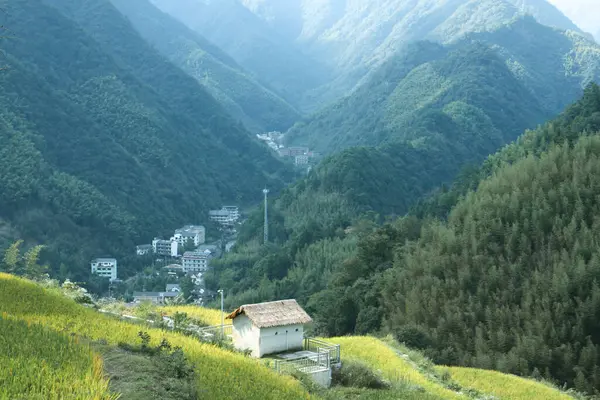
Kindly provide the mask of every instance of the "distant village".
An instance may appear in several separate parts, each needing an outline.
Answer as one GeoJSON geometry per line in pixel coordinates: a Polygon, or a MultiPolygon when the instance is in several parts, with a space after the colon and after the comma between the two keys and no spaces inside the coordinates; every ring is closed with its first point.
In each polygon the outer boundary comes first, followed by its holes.
{"type": "MultiPolygon", "coordinates": [[[[188,225],[175,230],[173,235],[168,239],[155,237],[150,244],[137,245],[135,252],[138,257],[153,255],[164,260],[173,260],[171,264],[163,268],[171,275],[185,274],[191,278],[197,286],[203,286],[203,274],[209,269],[211,259],[222,256],[223,247],[216,244],[206,244],[206,227],[199,225],[188,225]]],[[[209,218],[220,225],[224,229],[235,233],[235,225],[240,221],[240,214],[237,206],[223,206],[220,210],[209,210],[209,218]]],[[[121,282],[118,273],[118,261],[114,258],[98,258],[91,261],[91,273],[107,279],[112,283],[121,282]]],[[[161,304],[167,299],[177,297],[182,289],[176,284],[168,284],[164,292],[134,292],[134,302],[149,301],[161,304]]],[[[224,250],[229,252],[235,243],[233,240],[225,243],[224,250]]]]}
{"type": "Polygon", "coordinates": [[[293,160],[295,166],[303,168],[309,168],[309,169],[321,159],[321,154],[310,150],[308,147],[300,146],[285,147],[282,143],[284,135],[283,133],[277,131],[274,131],[263,134],[257,134],[257,138],[262,141],[263,141],[282,158],[288,158],[293,160]]]}

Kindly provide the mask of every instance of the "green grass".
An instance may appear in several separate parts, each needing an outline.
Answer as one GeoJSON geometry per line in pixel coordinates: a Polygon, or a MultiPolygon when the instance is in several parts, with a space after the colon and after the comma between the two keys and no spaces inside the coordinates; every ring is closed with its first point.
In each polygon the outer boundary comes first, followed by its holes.
{"type": "Polygon", "coordinates": [[[542,383],[507,374],[499,373],[501,372],[469,368],[453,367],[438,367],[438,370],[442,372],[446,371],[450,373],[451,378],[465,388],[474,389],[481,392],[493,395],[502,400],[528,400],[533,399],[556,400],[572,400],[572,397],[554,388],[542,383]]]}

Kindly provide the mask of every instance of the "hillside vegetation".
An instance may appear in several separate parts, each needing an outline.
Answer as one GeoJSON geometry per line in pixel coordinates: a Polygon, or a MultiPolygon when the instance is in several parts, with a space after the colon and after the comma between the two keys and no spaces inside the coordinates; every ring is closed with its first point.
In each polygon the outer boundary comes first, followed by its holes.
{"type": "Polygon", "coordinates": [[[0,73],[0,135],[3,145],[0,150],[0,218],[11,223],[28,242],[45,243],[55,272],[81,280],[87,279],[89,259],[100,256],[117,256],[120,260],[122,277],[129,275],[134,267],[124,257],[132,253],[134,246],[183,224],[205,222],[209,208],[219,206],[222,202],[251,203],[261,196],[257,188],[267,184],[275,189],[291,177],[284,165],[273,157],[268,149],[254,140],[242,126],[231,119],[222,108],[195,80],[167,61],[142,39],[125,18],[108,1],[18,0],[3,4],[3,25],[10,26],[12,37],[2,40],[2,48],[8,68],[0,73]]]}
{"type": "MultiPolygon", "coordinates": [[[[279,398],[294,399],[306,399],[307,396],[298,383],[291,378],[279,375],[261,366],[255,361],[238,354],[223,350],[211,345],[202,343],[192,338],[173,333],[151,328],[143,328],[150,336],[152,345],[158,345],[164,337],[171,345],[183,348],[186,355],[198,371],[197,382],[199,392],[208,398],[229,399],[275,399],[279,398]]],[[[22,321],[32,326],[42,325],[49,329],[67,334],[72,334],[90,341],[99,341],[111,345],[122,343],[136,344],[141,327],[101,315],[92,309],[87,309],[60,295],[51,293],[32,283],[4,274],[0,274],[0,313],[14,320],[22,321]]],[[[68,352],[63,351],[56,355],[61,361],[68,362],[68,352]]],[[[80,376],[84,369],[75,376],[80,376]]]]}
{"type": "Polygon", "coordinates": [[[249,130],[260,133],[274,130],[285,131],[300,118],[298,112],[283,99],[259,83],[226,54],[201,36],[187,27],[177,20],[159,10],[147,0],[110,0],[114,5],[125,15],[144,38],[162,54],[194,78],[214,96],[232,116],[242,121],[249,130]]]}
{"type": "MultiPolygon", "coordinates": [[[[349,386],[341,386],[351,375],[334,376],[334,386],[329,391],[308,385],[311,394],[305,392],[301,383],[290,377],[279,375],[262,367],[257,361],[175,333],[123,322],[77,304],[53,289],[44,289],[36,284],[5,274],[0,274],[0,330],[5,348],[5,366],[0,373],[2,398],[55,399],[80,399],[115,400],[119,394],[114,388],[121,388],[129,395],[139,398],[145,393],[151,393],[157,385],[145,382],[141,375],[153,373],[152,363],[139,352],[125,357],[124,349],[135,347],[139,331],[144,330],[148,335],[149,343],[145,346],[154,346],[165,340],[172,346],[181,346],[186,357],[196,369],[196,384],[199,398],[232,399],[269,399],[273,398],[300,399],[451,399],[468,398],[456,381],[441,379],[431,366],[417,353],[372,337],[346,337],[326,339],[341,345],[344,368],[335,374],[351,374],[359,370],[371,377],[362,376],[349,386]],[[130,381],[131,372],[141,368],[139,382],[130,381]],[[370,388],[360,386],[376,384],[368,379],[380,379],[384,387],[370,388]],[[108,373],[118,382],[108,382],[104,373],[108,373]],[[130,370],[126,371],[123,366],[131,364],[130,370]]],[[[541,384],[494,373],[494,383],[512,382],[510,396],[500,393],[499,399],[519,399],[528,393],[544,393],[547,399],[566,399],[570,397],[541,384]]],[[[507,390],[504,386],[496,387],[485,380],[493,372],[452,369],[451,373],[472,387],[486,387],[478,393],[507,390]]],[[[210,314],[212,310],[197,308],[200,313],[210,314]]]]}
{"type": "Polygon", "coordinates": [[[200,32],[227,52],[243,66],[263,79],[270,79],[281,88],[289,88],[304,94],[297,99],[305,110],[315,110],[317,105],[325,105],[336,100],[353,88],[375,69],[391,58],[408,43],[421,40],[449,43],[459,39],[466,33],[493,30],[511,21],[524,12],[532,14],[541,24],[579,31],[572,22],[546,1],[532,0],[464,0],[457,1],[423,0],[408,1],[386,0],[343,1],[337,0],[290,0],[283,3],[277,0],[229,0],[221,2],[180,0],[154,0],[156,4],[200,32]],[[285,76],[297,77],[302,86],[285,80],[285,76]],[[284,54],[290,62],[289,66],[280,65],[284,54]],[[308,73],[313,74],[314,79],[307,79],[308,73]],[[236,26],[237,30],[230,30],[229,26],[236,26]],[[293,74],[281,74],[289,71],[293,74]]]}
{"type": "Polygon", "coordinates": [[[0,316],[0,334],[3,350],[0,354],[0,360],[3,366],[0,370],[0,399],[7,399],[55,400],[64,399],[74,399],[115,400],[117,396],[109,394],[108,382],[104,377],[101,358],[91,350],[89,346],[82,344],[79,340],[36,324],[32,324],[9,316],[5,311],[0,316]]]}
{"type": "MultiPolygon", "coordinates": [[[[489,32],[467,33],[465,38],[446,46],[426,42],[407,46],[371,75],[356,91],[295,125],[287,134],[287,141],[296,144],[305,144],[322,152],[331,153],[354,145],[367,145],[376,146],[386,142],[404,140],[425,148],[437,144],[444,149],[457,139],[463,143],[476,142],[468,149],[483,158],[497,150],[498,140],[503,144],[515,139],[526,128],[531,128],[562,111],[566,106],[580,97],[583,89],[588,83],[600,77],[600,47],[592,41],[573,33],[563,32],[541,25],[528,16],[489,32]]],[[[448,151],[458,160],[471,161],[460,151],[462,147],[455,146],[448,151]]]]}
{"type": "MultiPolygon", "coordinates": [[[[317,200],[314,212],[299,218],[290,211],[280,212],[272,224],[275,232],[283,232],[280,246],[271,248],[268,254],[252,250],[252,240],[224,259],[207,282],[233,288],[229,301],[254,300],[294,297],[299,299],[313,315],[316,331],[327,336],[387,330],[411,346],[422,349],[437,363],[491,369],[527,376],[534,375],[594,394],[597,387],[598,343],[595,311],[597,298],[597,228],[600,145],[598,115],[600,111],[600,88],[594,84],[589,86],[582,98],[556,119],[534,131],[528,131],[520,139],[489,158],[481,167],[463,175],[454,188],[441,192],[415,209],[414,213],[376,228],[373,216],[339,219],[341,200],[328,203],[338,205],[330,209],[319,205],[319,196],[302,195],[317,200]],[[432,216],[448,217],[447,222],[432,220],[432,216]],[[247,266],[254,266],[251,276],[247,266]]],[[[303,203],[302,198],[282,197],[276,202],[288,205],[290,210],[303,203]]],[[[297,185],[302,188],[310,179],[297,185]]],[[[327,198],[337,199],[334,193],[327,198]]]]}

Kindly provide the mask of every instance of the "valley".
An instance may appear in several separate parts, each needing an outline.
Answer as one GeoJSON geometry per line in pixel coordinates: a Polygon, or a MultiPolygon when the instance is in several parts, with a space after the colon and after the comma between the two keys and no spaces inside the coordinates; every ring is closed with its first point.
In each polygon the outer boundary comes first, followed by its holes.
{"type": "Polygon", "coordinates": [[[0,356],[11,367],[0,372],[0,400],[24,393],[25,398],[303,399],[596,399],[600,397],[599,270],[600,177],[600,44],[545,0],[0,0],[0,59],[0,171],[0,331],[13,357],[0,356]]]}

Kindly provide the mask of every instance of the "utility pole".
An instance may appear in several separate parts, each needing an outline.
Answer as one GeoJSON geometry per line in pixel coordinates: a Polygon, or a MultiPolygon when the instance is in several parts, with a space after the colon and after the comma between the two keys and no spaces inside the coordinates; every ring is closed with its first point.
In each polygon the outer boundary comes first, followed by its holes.
{"type": "Polygon", "coordinates": [[[224,293],[223,289],[220,289],[216,292],[220,293],[221,297],[221,333],[223,339],[225,335],[224,334],[224,293]]]}
{"type": "Polygon", "coordinates": [[[263,191],[264,195],[264,244],[268,243],[268,195],[269,191],[266,187],[263,191]]]}

